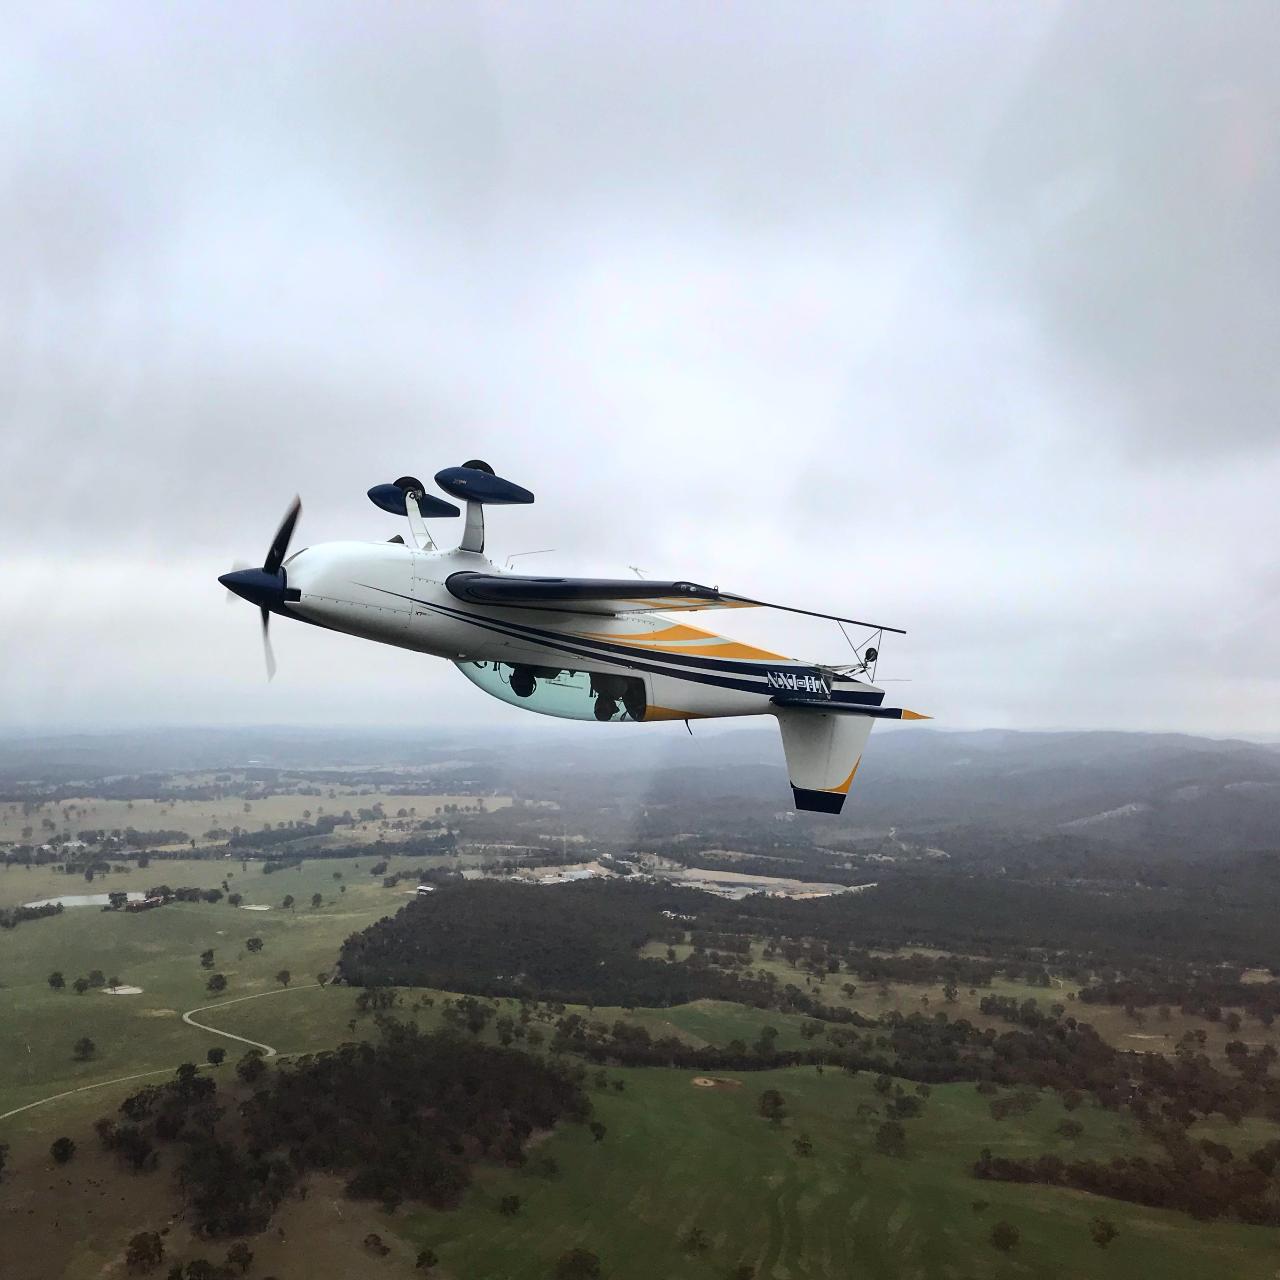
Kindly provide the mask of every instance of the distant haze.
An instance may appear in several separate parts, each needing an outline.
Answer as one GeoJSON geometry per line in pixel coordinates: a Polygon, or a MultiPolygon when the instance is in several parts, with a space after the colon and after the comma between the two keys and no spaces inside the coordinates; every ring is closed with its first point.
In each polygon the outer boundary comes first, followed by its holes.
{"type": "MultiPolygon", "coordinates": [[[[225,604],[215,575],[261,555],[294,492],[306,505],[294,547],[334,537],[389,538],[398,524],[365,501],[367,486],[480,457],[537,494],[537,505],[491,515],[491,551],[558,550],[523,569],[676,576],[906,627],[885,649],[893,697],[951,727],[1085,727],[1265,733],[1280,727],[1280,253],[1280,8],[1266,3],[887,4],[290,4],[11,6],[0,34],[0,397],[0,549],[0,725],[517,723],[444,663],[277,620],[278,679],[264,683],[254,610],[225,604]]],[[[700,615],[705,625],[830,662],[848,652],[834,628],[743,611],[700,615]]]]}

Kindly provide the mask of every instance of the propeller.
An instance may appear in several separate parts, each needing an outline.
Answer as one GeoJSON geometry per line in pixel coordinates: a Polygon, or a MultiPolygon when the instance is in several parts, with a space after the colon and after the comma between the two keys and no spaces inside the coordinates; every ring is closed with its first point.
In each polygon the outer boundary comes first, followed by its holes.
{"type": "Polygon", "coordinates": [[[279,569],[284,559],[301,510],[300,497],[295,496],[273,540],[263,565],[264,572],[275,574],[279,569]]]}
{"type": "MultiPolygon", "coordinates": [[[[268,680],[273,679],[277,668],[270,640],[269,627],[271,614],[290,598],[283,564],[301,509],[300,498],[295,497],[274,536],[261,569],[238,568],[221,576],[219,580],[230,592],[259,606],[260,611],[264,653],[268,680]]],[[[295,591],[291,598],[298,598],[295,591]]]]}

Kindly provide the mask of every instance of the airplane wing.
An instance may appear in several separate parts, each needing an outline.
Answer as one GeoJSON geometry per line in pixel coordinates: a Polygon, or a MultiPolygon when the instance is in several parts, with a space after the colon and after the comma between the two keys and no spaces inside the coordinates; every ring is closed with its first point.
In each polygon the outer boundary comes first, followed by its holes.
{"type": "Polygon", "coordinates": [[[779,605],[683,580],[667,581],[628,579],[620,580],[487,574],[466,571],[451,574],[445,584],[450,593],[466,603],[609,615],[632,612],[660,612],[717,608],[764,607],[902,634],[906,633],[898,629],[826,613],[779,605]]]}

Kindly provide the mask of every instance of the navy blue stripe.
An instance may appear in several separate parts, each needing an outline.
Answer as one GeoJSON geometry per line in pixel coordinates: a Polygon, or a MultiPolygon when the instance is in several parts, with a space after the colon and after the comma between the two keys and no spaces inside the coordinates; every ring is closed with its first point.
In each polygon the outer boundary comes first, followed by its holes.
{"type": "MultiPolygon", "coordinates": [[[[767,669],[782,669],[818,674],[818,668],[785,660],[771,665],[766,661],[748,664],[734,660],[709,659],[646,651],[643,658],[637,657],[635,648],[612,642],[596,641],[495,618],[478,618],[476,614],[363,584],[371,589],[430,608],[444,615],[511,638],[522,639],[583,657],[601,659],[619,665],[694,682],[764,695],[773,692],[765,679],[767,669]],[[757,677],[755,682],[728,679],[722,676],[702,676],[678,669],[679,664],[717,672],[730,671],[757,677]]],[[[833,690],[833,700],[878,706],[885,696],[882,691],[833,690]]]]}
{"type": "Polygon", "coordinates": [[[862,715],[873,718],[902,719],[902,708],[890,708],[859,703],[851,705],[845,700],[841,700],[834,697],[830,700],[802,697],[784,694],[773,697],[771,701],[776,705],[783,707],[812,709],[819,712],[862,715]]]}
{"type": "Polygon", "coordinates": [[[452,618],[511,639],[521,640],[590,660],[604,661],[635,670],[641,670],[690,682],[737,690],[763,696],[769,693],[768,685],[668,669],[632,658],[618,659],[567,643],[562,635],[544,640],[535,635],[521,634],[527,630],[498,620],[482,620],[473,615],[412,597],[378,588],[369,588],[408,600],[452,618]]]}
{"type": "MultiPolygon", "coordinates": [[[[753,691],[764,691],[773,687],[763,683],[766,671],[783,669],[817,675],[820,669],[811,665],[785,659],[772,663],[764,659],[749,663],[731,659],[719,659],[644,650],[646,661],[718,672],[730,671],[757,677],[763,685],[737,683],[726,687],[744,688],[753,691]]],[[[665,667],[635,663],[636,649],[621,643],[576,637],[571,639],[583,648],[575,652],[606,658],[611,654],[622,654],[627,660],[626,665],[637,665],[642,669],[664,674],[665,667]]],[[[565,635],[561,632],[550,631],[500,619],[486,620],[509,628],[509,633],[564,648],[565,635]]],[[[838,701],[878,706],[885,696],[882,691],[862,690],[833,690],[833,698],[838,701]]],[[[477,621],[475,615],[440,605],[429,605],[450,616],[472,622],[477,621]]],[[[401,597],[423,605],[429,603],[413,597],[401,597]]]]}

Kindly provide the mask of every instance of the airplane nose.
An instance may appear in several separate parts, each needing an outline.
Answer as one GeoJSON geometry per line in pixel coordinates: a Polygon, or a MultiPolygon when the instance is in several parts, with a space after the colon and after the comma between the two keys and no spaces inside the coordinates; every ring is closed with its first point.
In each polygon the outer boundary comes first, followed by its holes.
{"type": "Polygon", "coordinates": [[[271,573],[259,567],[229,572],[219,577],[219,582],[230,591],[253,604],[266,609],[278,608],[288,599],[285,573],[281,571],[271,573]]]}

